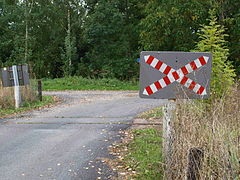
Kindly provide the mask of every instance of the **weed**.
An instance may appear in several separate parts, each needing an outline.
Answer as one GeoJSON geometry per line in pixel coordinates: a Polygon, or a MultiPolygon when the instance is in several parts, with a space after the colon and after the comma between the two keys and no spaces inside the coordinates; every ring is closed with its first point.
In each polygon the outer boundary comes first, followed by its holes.
{"type": "Polygon", "coordinates": [[[186,179],[186,170],[188,161],[187,156],[190,149],[191,148],[195,147],[203,149],[204,157],[200,173],[200,179],[212,179],[216,180],[227,179],[240,179],[240,141],[239,143],[240,135],[240,95],[239,91],[236,87],[230,95],[209,104],[205,104],[198,101],[187,102],[178,104],[176,112],[176,118],[174,123],[173,121],[173,134],[174,138],[173,145],[173,154],[171,158],[171,165],[170,169],[172,170],[168,176],[172,179],[186,179]]]}

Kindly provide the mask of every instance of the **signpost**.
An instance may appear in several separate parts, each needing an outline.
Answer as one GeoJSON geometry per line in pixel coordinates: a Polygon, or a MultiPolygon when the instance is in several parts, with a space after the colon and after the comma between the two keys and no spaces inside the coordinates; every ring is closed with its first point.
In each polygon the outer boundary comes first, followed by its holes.
{"type": "Polygon", "coordinates": [[[13,87],[14,85],[15,104],[15,108],[19,108],[21,104],[21,99],[20,86],[27,85],[29,84],[29,78],[28,67],[27,65],[23,65],[17,66],[16,65],[9,67],[5,67],[1,69],[1,74],[3,87],[13,87]]]}
{"type": "MultiPolygon", "coordinates": [[[[169,99],[168,103],[164,107],[163,130],[163,144],[164,156],[167,166],[167,167],[171,160],[173,137],[173,131],[170,124],[174,121],[175,111],[175,103],[176,99],[207,99],[210,94],[210,81],[212,61],[212,57],[211,53],[193,52],[165,52],[145,51],[141,53],[140,64],[140,90],[139,95],[141,98],[156,99],[169,99]]],[[[170,170],[167,168],[167,175],[170,170]]]]}
{"type": "MultiPolygon", "coordinates": [[[[1,68],[2,81],[3,87],[11,87],[15,86],[14,80],[13,67],[12,65],[11,67],[7,67],[1,68]]],[[[18,75],[19,86],[29,85],[29,80],[28,65],[18,65],[20,66],[16,66],[16,68],[18,75]]]]}

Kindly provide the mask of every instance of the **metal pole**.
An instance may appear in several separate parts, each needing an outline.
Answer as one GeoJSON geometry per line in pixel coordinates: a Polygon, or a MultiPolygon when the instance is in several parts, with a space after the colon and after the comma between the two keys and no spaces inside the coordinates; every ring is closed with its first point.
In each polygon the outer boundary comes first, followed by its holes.
{"type": "Polygon", "coordinates": [[[172,122],[174,121],[175,115],[175,111],[176,103],[175,105],[176,100],[174,98],[173,100],[169,100],[167,104],[164,107],[164,111],[163,109],[164,114],[163,123],[163,156],[166,163],[166,173],[167,177],[168,177],[170,170],[169,168],[171,164],[172,150],[173,137],[172,122]]]}
{"type": "Polygon", "coordinates": [[[38,96],[40,101],[42,101],[42,83],[40,79],[38,82],[38,96]]]}
{"type": "Polygon", "coordinates": [[[14,86],[15,102],[15,108],[19,108],[21,103],[21,97],[19,83],[18,76],[17,67],[15,64],[13,67],[12,65],[13,74],[14,82],[14,86]]]}

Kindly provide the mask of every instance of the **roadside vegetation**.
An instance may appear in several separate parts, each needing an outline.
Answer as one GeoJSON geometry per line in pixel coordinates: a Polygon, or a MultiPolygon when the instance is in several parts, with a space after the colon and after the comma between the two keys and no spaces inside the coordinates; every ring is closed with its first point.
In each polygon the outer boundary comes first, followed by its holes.
{"type": "Polygon", "coordinates": [[[21,108],[15,109],[14,89],[14,87],[2,87],[0,82],[0,118],[9,115],[15,114],[33,109],[40,108],[51,104],[55,102],[55,98],[50,96],[43,96],[42,102],[41,100],[40,102],[37,96],[36,85],[37,84],[33,81],[32,80],[31,85],[23,86],[20,87],[21,97],[22,103],[20,107],[21,108]]]}
{"type": "Polygon", "coordinates": [[[43,82],[43,90],[51,91],[52,90],[137,90],[139,89],[137,81],[122,81],[115,79],[105,79],[107,78],[99,79],[94,79],[79,77],[75,76],[73,77],[69,77],[54,79],[44,79],[43,82]]]}
{"type": "Polygon", "coordinates": [[[148,128],[146,129],[136,129],[125,132],[124,143],[114,146],[111,149],[112,154],[117,156],[118,158],[110,162],[110,166],[118,171],[118,180],[130,179],[143,180],[154,180],[156,179],[161,180],[163,177],[163,171],[164,167],[163,164],[161,148],[162,142],[162,132],[155,128],[148,128]]]}
{"type": "Polygon", "coordinates": [[[235,87],[229,95],[225,95],[220,99],[213,101],[209,104],[204,104],[198,101],[192,102],[183,102],[179,101],[176,111],[177,116],[173,124],[174,139],[173,144],[173,154],[171,158],[171,165],[170,169],[174,169],[174,171],[170,171],[169,177],[173,179],[186,179],[186,172],[188,161],[188,153],[191,148],[196,148],[200,150],[205,154],[201,161],[200,172],[200,179],[229,179],[236,180],[240,179],[240,135],[240,95],[239,87],[235,87]]]}
{"type": "Polygon", "coordinates": [[[0,111],[0,118],[1,118],[5,117],[9,115],[13,115],[19,113],[25,112],[31,110],[45,107],[53,104],[55,101],[53,96],[43,96],[43,100],[41,101],[38,100],[30,102],[24,102],[20,108],[16,109],[15,108],[13,105],[8,106],[10,107],[1,108],[0,111]]]}
{"type": "Polygon", "coordinates": [[[139,180],[145,180],[158,179],[158,180],[162,179],[163,172],[162,159],[161,147],[162,143],[161,132],[158,130],[153,128],[149,128],[151,129],[135,130],[133,132],[134,140],[127,145],[128,150],[129,148],[129,153],[125,156],[126,166],[133,170],[136,170],[137,173],[133,177],[139,180]]]}
{"type": "Polygon", "coordinates": [[[163,109],[162,107],[158,107],[156,108],[155,108],[146,112],[143,113],[137,116],[137,118],[151,120],[157,119],[158,120],[162,118],[163,116],[163,109]]]}
{"type": "MultiPolygon", "coordinates": [[[[174,139],[172,148],[173,150],[169,169],[173,169],[166,175],[171,179],[186,179],[186,172],[188,161],[188,154],[190,153],[190,149],[195,148],[203,153],[198,166],[199,172],[196,177],[199,179],[231,179],[235,180],[240,179],[240,110],[240,99],[239,82],[234,83],[235,74],[233,66],[228,62],[226,60],[229,54],[229,52],[225,38],[226,36],[224,27],[218,24],[215,16],[214,11],[210,11],[209,25],[202,26],[199,35],[201,40],[198,44],[196,50],[203,51],[208,51],[213,53],[213,68],[211,86],[211,96],[209,100],[190,101],[186,102],[178,101],[176,112],[176,118],[172,125],[174,139]]],[[[195,155],[196,160],[200,158],[195,155]]]]}

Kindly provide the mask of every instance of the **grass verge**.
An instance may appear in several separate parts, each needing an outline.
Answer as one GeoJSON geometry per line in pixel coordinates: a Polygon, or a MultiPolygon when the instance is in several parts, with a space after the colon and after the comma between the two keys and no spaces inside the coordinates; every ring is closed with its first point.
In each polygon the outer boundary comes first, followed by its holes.
{"type": "Polygon", "coordinates": [[[128,144],[129,153],[126,157],[126,161],[127,165],[128,166],[133,169],[136,170],[137,174],[133,177],[139,180],[149,180],[158,179],[160,180],[162,177],[162,160],[161,143],[162,145],[161,138],[161,133],[155,129],[145,129],[141,130],[133,130],[134,140],[128,144]]]}
{"type": "Polygon", "coordinates": [[[126,81],[122,81],[115,79],[91,79],[80,77],[75,77],[69,77],[54,79],[44,79],[43,82],[43,90],[47,91],[56,90],[137,90],[139,89],[138,84],[137,82],[126,81]]]}
{"type": "Polygon", "coordinates": [[[23,112],[38,108],[44,107],[52,104],[55,102],[54,97],[50,96],[43,96],[43,101],[27,102],[24,103],[19,109],[11,108],[4,108],[0,109],[0,118],[6,117],[8,115],[12,115],[23,112]]]}
{"type": "Polygon", "coordinates": [[[143,113],[136,117],[138,118],[150,120],[155,119],[161,119],[163,116],[163,109],[162,107],[159,107],[155,108],[146,112],[143,113]]]}
{"type": "Polygon", "coordinates": [[[117,156],[118,158],[109,164],[112,168],[117,170],[118,174],[118,179],[125,179],[148,180],[153,180],[157,179],[159,180],[163,179],[163,164],[161,147],[162,143],[161,133],[159,130],[152,128],[144,129],[139,130],[135,129],[125,133],[125,139],[122,144],[113,146],[111,150],[112,154],[117,156]]]}

